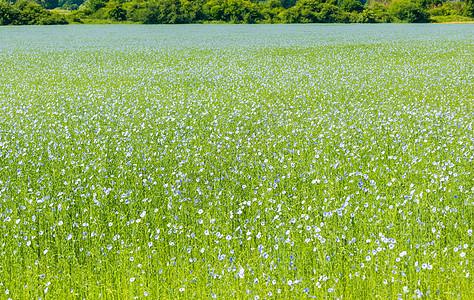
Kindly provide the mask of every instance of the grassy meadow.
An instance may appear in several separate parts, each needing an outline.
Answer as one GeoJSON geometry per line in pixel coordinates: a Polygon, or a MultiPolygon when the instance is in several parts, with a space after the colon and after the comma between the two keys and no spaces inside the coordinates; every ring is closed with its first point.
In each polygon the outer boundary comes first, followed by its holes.
{"type": "Polygon", "coordinates": [[[55,27],[0,27],[0,299],[413,299],[473,299],[474,196],[474,27],[467,24],[397,25],[191,25],[178,26],[102,25],[55,27]]]}

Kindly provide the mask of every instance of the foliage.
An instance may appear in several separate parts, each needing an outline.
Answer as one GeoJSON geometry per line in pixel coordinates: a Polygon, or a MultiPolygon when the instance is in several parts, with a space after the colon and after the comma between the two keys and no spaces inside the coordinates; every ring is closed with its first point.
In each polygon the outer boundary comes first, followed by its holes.
{"type": "Polygon", "coordinates": [[[465,7],[465,15],[469,17],[474,17],[474,0],[466,0],[465,7]]]}
{"type": "MultiPolygon", "coordinates": [[[[207,15],[208,20],[215,21],[223,21],[231,23],[255,23],[263,19],[264,17],[260,10],[261,5],[247,0],[211,0],[203,5],[203,11],[206,16],[207,15]]],[[[266,11],[267,17],[274,10],[271,8],[266,11]]],[[[270,2],[271,7],[275,8],[275,2],[270,2]]]]}
{"type": "Polygon", "coordinates": [[[425,23],[430,22],[429,13],[425,10],[418,4],[409,0],[396,0],[389,6],[388,12],[394,19],[400,22],[415,23],[425,23]]]}
{"type": "Polygon", "coordinates": [[[449,15],[447,16],[432,16],[431,18],[434,22],[439,23],[474,23],[474,18],[472,18],[460,15],[449,15]]]}
{"type": "Polygon", "coordinates": [[[9,3],[1,1],[0,2],[0,25],[5,25],[16,24],[17,21],[19,17],[19,10],[15,7],[14,7],[9,3]]]}
{"type": "Polygon", "coordinates": [[[336,6],[336,1],[332,0],[324,1],[326,0],[298,0],[295,7],[297,14],[291,17],[298,22],[305,23],[335,23],[348,22],[349,16],[336,6]]]}
{"type": "Polygon", "coordinates": [[[125,21],[127,18],[127,11],[124,9],[123,5],[124,4],[119,1],[115,0],[116,1],[109,1],[105,7],[105,15],[106,17],[116,21],[125,21]]]}
{"type": "MultiPolygon", "coordinates": [[[[443,2],[443,0],[395,0],[391,2],[387,0],[371,0],[366,3],[362,0],[268,0],[264,1],[246,0],[89,0],[36,0],[42,7],[51,8],[59,6],[67,10],[78,10],[82,11],[65,17],[73,23],[80,23],[85,21],[95,23],[107,20],[114,22],[131,22],[149,24],[176,24],[209,22],[222,23],[367,23],[387,23],[391,22],[420,23],[429,22],[436,17],[459,16],[474,17],[474,0],[467,0],[452,2],[443,2]]],[[[29,17],[27,23],[37,23],[40,8],[31,6],[27,8],[29,17]]],[[[4,16],[1,16],[3,24],[11,23],[10,18],[17,13],[3,4],[4,16]]],[[[63,22],[63,18],[55,16],[46,22],[63,22]]]]}
{"type": "Polygon", "coordinates": [[[66,10],[77,10],[82,5],[84,1],[82,0],[59,0],[58,2],[58,6],[66,10]]]}
{"type": "Polygon", "coordinates": [[[360,1],[356,0],[343,0],[341,5],[341,9],[344,11],[349,12],[355,12],[360,13],[364,10],[364,6],[362,5],[360,1]]]}
{"type": "Polygon", "coordinates": [[[107,0],[86,0],[84,3],[85,8],[89,9],[93,12],[95,12],[99,10],[100,9],[105,7],[109,1],[107,0]]]}
{"type": "Polygon", "coordinates": [[[0,1],[0,25],[45,25],[66,24],[68,23],[65,17],[55,12],[49,11],[45,9],[37,3],[29,0],[19,0],[13,5],[6,2],[0,1]]]}
{"type": "Polygon", "coordinates": [[[389,23],[393,21],[392,16],[388,13],[386,8],[382,6],[378,5],[374,5],[374,6],[364,10],[360,16],[363,20],[359,23],[389,23]]]}
{"type": "Polygon", "coordinates": [[[133,1],[124,3],[124,8],[126,11],[126,19],[135,22],[141,23],[145,23],[148,14],[148,10],[146,7],[146,3],[143,1],[139,0],[135,0],[133,1]]]}
{"type": "Polygon", "coordinates": [[[37,0],[35,1],[43,7],[47,9],[52,9],[58,7],[59,3],[58,0],[37,0]]]}
{"type": "Polygon", "coordinates": [[[183,22],[181,15],[181,4],[180,0],[151,0],[147,5],[148,12],[144,23],[149,24],[178,24],[183,22]]]}
{"type": "Polygon", "coordinates": [[[261,13],[262,21],[265,23],[280,23],[281,21],[280,16],[279,16],[284,10],[282,3],[280,0],[270,0],[266,2],[266,4],[261,9],[261,13]]]}

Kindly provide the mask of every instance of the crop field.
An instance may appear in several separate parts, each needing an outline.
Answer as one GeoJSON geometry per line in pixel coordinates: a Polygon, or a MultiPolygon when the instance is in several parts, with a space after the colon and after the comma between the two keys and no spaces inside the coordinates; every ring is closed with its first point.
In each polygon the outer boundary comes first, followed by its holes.
{"type": "Polygon", "coordinates": [[[473,299],[474,219],[474,26],[455,24],[451,25],[255,25],[118,26],[0,27],[0,299],[376,299],[473,299]]]}

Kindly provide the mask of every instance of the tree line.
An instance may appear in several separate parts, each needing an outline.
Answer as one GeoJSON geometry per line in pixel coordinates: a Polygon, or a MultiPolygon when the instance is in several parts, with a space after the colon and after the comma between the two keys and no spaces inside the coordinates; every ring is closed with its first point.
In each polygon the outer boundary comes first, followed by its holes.
{"type": "Polygon", "coordinates": [[[8,2],[4,0],[0,0],[0,25],[57,24],[107,22],[128,22],[148,24],[224,23],[383,23],[397,22],[416,23],[422,23],[435,21],[458,20],[468,20],[474,16],[474,0],[457,1],[429,0],[367,0],[320,0],[268,0],[264,1],[250,0],[94,0],[21,0],[8,2]],[[59,11],[59,6],[64,11],[59,11]]]}

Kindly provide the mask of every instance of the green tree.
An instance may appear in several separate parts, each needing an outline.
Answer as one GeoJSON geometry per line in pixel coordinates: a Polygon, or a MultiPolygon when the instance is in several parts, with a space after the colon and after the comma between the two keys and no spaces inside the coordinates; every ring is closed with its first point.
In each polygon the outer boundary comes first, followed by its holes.
{"type": "Polygon", "coordinates": [[[204,19],[204,17],[202,9],[203,3],[197,1],[189,0],[181,0],[181,17],[183,22],[186,23],[193,23],[204,19]]]}
{"type": "Polygon", "coordinates": [[[108,2],[105,8],[107,18],[117,21],[125,21],[127,18],[127,11],[123,8],[123,4],[118,1],[114,0],[109,2],[108,2]]]}
{"type": "Polygon", "coordinates": [[[469,17],[474,17],[474,1],[472,0],[466,0],[466,6],[465,4],[466,11],[465,15],[469,17]]]}
{"type": "Polygon", "coordinates": [[[93,12],[95,12],[102,8],[104,8],[107,4],[108,1],[106,0],[87,0],[84,2],[84,6],[89,9],[93,12]]]}
{"type": "Polygon", "coordinates": [[[319,23],[348,22],[348,16],[344,13],[335,5],[338,2],[335,0],[298,0],[295,7],[298,12],[298,16],[296,19],[297,22],[306,23],[319,23]]]}
{"type": "Polygon", "coordinates": [[[390,15],[387,11],[386,8],[380,5],[375,5],[363,11],[361,15],[362,20],[360,21],[363,23],[389,23],[393,20],[392,19],[390,15]]]}
{"type": "Polygon", "coordinates": [[[294,7],[296,4],[296,0],[281,0],[282,6],[286,9],[291,8],[289,7],[294,7]]]}
{"type": "Polygon", "coordinates": [[[182,23],[182,20],[180,12],[181,10],[181,4],[180,0],[153,0],[148,3],[147,8],[149,11],[146,17],[145,23],[150,24],[175,24],[182,23]]]}
{"type": "Polygon", "coordinates": [[[280,0],[269,0],[263,4],[260,9],[260,10],[262,17],[266,23],[277,23],[282,21],[278,18],[278,16],[284,9],[280,0]]]}
{"type": "Polygon", "coordinates": [[[127,19],[132,21],[134,22],[145,23],[147,19],[148,13],[147,3],[142,0],[135,0],[133,1],[124,3],[124,7],[127,13],[127,19]]]}
{"type": "Polygon", "coordinates": [[[58,2],[58,6],[64,9],[71,10],[76,10],[85,2],[82,0],[59,0],[58,2]]]}
{"type": "Polygon", "coordinates": [[[360,13],[364,10],[364,6],[357,0],[343,0],[341,7],[342,10],[348,12],[355,12],[360,13]]]}
{"type": "Polygon", "coordinates": [[[68,23],[64,16],[58,14],[47,10],[37,3],[29,0],[19,0],[13,5],[13,9],[18,12],[17,18],[13,24],[20,25],[43,25],[62,24],[66,24],[68,23]]]}
{"type": "Polygon", "coordinates": [[[43,7],[47,9],[51,9],[55,8],[59,6],[58,0],[37,0],[37,3],[41,5],[43,7]]]}
{"type": "Polygon", "coordinates": [[[42,6],[35,2],[27,0],[18,0],[14,6],[19,10],[18,25],[33,25],[38,24],[39,20],[45,17],[45,10],[42,6]]]}
{"type": "Polygon", "coordinates": [[[429,15],[427,11],[423,9],[420,5],[408,0],[399,0],[393,2],[389,7],[388,12],[392,17],[400,22],[417,23],[425,23],[429,22],[429,15]]]}
{"type": "Polygon", "coordinates": [[[19,10],[14,7],[10,4],[6,2],[2,1],[0,1],[0,25],[7,25],[16,24],[17,21],[19,17],[19,10]]]}

